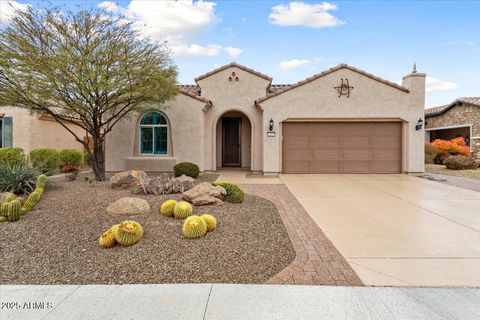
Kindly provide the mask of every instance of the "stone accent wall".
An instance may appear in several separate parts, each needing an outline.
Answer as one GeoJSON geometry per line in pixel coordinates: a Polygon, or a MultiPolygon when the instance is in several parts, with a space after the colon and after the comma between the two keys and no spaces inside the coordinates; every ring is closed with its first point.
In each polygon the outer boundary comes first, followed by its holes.
{"type": "Polygon", "coordinates": [[[446,112],[439,115],[429,117],[425,118],[427,122],[426,129],[443,127],[467,125],[473,124],[472,130],[471,143],[473,154],[474,157],[480,158],[480,107],[476,106],[463,104],[464,105],[457,105],[446,111],[446,112]]]}

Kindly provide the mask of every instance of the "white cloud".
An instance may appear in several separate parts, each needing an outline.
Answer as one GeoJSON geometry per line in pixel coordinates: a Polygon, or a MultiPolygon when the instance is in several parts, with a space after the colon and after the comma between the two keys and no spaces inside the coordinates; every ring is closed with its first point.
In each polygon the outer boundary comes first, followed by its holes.
{"type": "Polygon", "coordinates": [[[202,56],[215,56],[221,53],[222,47],[215,44],[211,44],[204,46],[196,44],[192,44],[188,45],[183,45],[171,46],[173,53],[176,57],[187,58],[202,56]]]}
{"type": "Polygon", "coordinates": [[[286,70],[297,68],[304,65],[309,64],[312,62],[310,60],[302,59],[293,59],[291,60],[281,61],[279,64],[279,68],[286,70]]]}
{"type": "Polygon", "coordinates": [[[106,10],[107,11],[111,12],[115,12],[119,10],[119,8],[117,4],[113,2],[109,1],[104,1],[99,4],[98,3],[98,8],[99,7],[106,10]]]}
{"type": "Polygon", "coordinates": [[[192,39],[203,30],[215,24],[218,19],[215,13],[215,9],[216,3],[210,1],[202,0],[195,1],[189,0],[164,0],[154,1],[132,0],[126,7],[122,7],[111,1],[103,1],[98,6],[110,12],[123,15],[147,36],[156,41],[167,41],[175,56],[185,58],[203,56],[214,56],[226,51],[231,57],[236,57],[241,54],[242,50],[238,48],[230,47],[223,47],[217,44],[201,45],[203,44],[192,43],[192,39]]]}
{"type": "Polygon", "coordinates": [[[97,6],[111,12],[124,15],[128,19],[133,21],[136,26],[140,28],[149,36],[154,40],[165,40],[178,41],[189,37],[214,23],[216,19],[215,10],[216,4],[213,2],[200,0],[195,2],[191,0],[181,1],[153,1],[131,0],[127,7],[122,7],[111,1],[106,1],[102,2],[97,6]]]}
{"type": "Polygon", "coordinates": [[[436,78],[427,76],[426,79],[426,92],[432,92],[447,91],[452,90],[458,87],[458,84],[454,82],[443,81],[436,78]]]}
{"type": "Polygon", "coordinates": [[[233,58],[235,58],[239,56],[243,51],[244,50],[234,47],[225,47],[224,50],[233,58]]]}
{"type": "Polygon", "coordinates": [[[333,11],[337,10],[337,6],[328,2],[324,2],[315,4],[311,4],[302,2],[291,2],[287,5],[278,5],[273,7],[272,11],[269,15],[269,19],[271,23],[283,26],[305,26],[315,28],[334,27],[345,23],[345,22],[332,15],[329,11],[333,11]]]}
{"type": "Polygon", "coordinates": [[[10,0],[0,0],[0,24],[4,24],[8,23],[13,15],[15,14],[15,10],[19,10],[23,11],[27,9],[30,5],[10,0]]]}

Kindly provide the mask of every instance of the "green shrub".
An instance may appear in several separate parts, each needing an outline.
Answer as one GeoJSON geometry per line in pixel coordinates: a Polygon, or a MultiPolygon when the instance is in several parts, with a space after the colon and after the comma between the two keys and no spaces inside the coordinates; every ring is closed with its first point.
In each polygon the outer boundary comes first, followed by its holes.
{"type": "Polygon", "coordinates": [[[178,177],[184,174],[193,178],[197,178],[200,172],[199,168],[196,164],[187,162],[181,162],[183,163],[176,164],[174,167],[174,171],[175,177],[178,177]]]}
{"type": "Polygon", "coordinates": [[[31,151],[29,155],[31,164],[36,167],[40,167],[44,173],[52,173],[58,168],[60,160],[60,155],[58,151],[53,149],[47,148],[36,149],[31,151]]]}
{"type": "Polygon", "coordinates": [[[78,167],[82,165],[84,155],[83,154],[83,153],[77,150],[73,149],[64,149],[60,151],[59,156],[60,160],[58,165],[62,168],[65,166],[76,166],[78,167]]]}
{"type": "Polygon", "coordinates": [[[435,146],[430,143],[425,143],[425,163],[428,164],[433,164],[434,162],[434,160],[440,152],[439,151],[435,146]]]}
{"type": "Polygon", "coordinates": [[[444,162],[444,164],[448,169],[457,170],[477,169],[478,165],[475,161],[471,156],[455,155],[456,156],[451,156],[447,158],[444,162]]]}
{"type": "Polygon", "coordinates": [[[31,193],[36,188],[37,178],[41,172],[41,168],[37,167],[33,167],[29,166],[26,162],[22,163],[13,164],[9,163],[0,163],[0,192],[9,192],[17,194],[22,194],[31,193]]]}
{"type": "Polygon", "coordinates": [[[23,149],[15,147],[8,147],[6,148],[0,148],[0,163],[21,164],[27,163],[25,157],[23,153],[23,149]]]}
{"type": "Polygon", "coordinates": [[[232,203],[242,203],[244,200],[244,191],[237,185],[232,183],[220,182],[213,182],[215,183],[211,183],[215,186],[219,186],[223,187],[227,191],[227,195],[225,200],[232,203]]]}

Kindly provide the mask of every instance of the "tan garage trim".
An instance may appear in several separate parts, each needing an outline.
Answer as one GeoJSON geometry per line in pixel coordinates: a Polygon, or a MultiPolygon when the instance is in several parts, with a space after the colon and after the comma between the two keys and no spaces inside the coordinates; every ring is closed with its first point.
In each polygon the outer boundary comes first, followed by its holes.
{"type": "Polygon", "coordinates": [[[402,122],[372,122],[343,122],[286,122],[282,124],[282,167],[283,173],[400,173],[402,166],[402,122]]]}

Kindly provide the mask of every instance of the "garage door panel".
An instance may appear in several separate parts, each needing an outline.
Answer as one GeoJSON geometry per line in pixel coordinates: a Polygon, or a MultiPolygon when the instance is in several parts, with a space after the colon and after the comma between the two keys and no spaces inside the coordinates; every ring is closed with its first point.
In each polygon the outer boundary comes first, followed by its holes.
{"type": "Polygon", "coordinates": [[[284,143],[288,146],[309,146],[310,144],[310,140],[308,136],[307,135],[291,134],[292,135],[288,135],[283,139],[285,140],[284,143]]]}
{"type": "Polygon", "coordinates": [[[311,159],[311,154],[312,152],[310,148],[306,147],[292,147],[289,152],[285,155],[285,160],[294,160],[303,161],[303,160],[307,161],[311,159]]]}
{"type": "Polygon", "coordinates": [[[294,173],[307,173],[311,172],[309,169],[309,161],[303,161],[297,160],[293,161],[289,160],[285,160],[283,163],[285,172],[294,173]]]}
{"type": "Polygon", "coordinates": [[[320,135],[315,133],[310,136],[310,146],[318,146],[320,147],[327,146],[328,137],[325,135],[320,135]]]}
{"type": "Polygon", "coordinates": [[[326,155],[326,159],[329,160],[341,160],[343,157],[343,148],[333,148],[327,147],[329,148],[325,148],[326,155]]]}
{"type": "Polygon", "coordinates": [[[397,122],[316,122],[304,123],[283,123],[283,172],[288,173],[401,173],[402,144],[401,123],[397,122]]]}
{"type": "Polygon", "coordinates": [[[371,153],[372,155],[372,150],[368,148],[344,148],[343,153],[343,159],[348,160],[368,160],[372,158],[371,153]]]}
{"type": "Polygon", "coordinates": [[[367,146],[369,146],[370,145],[371,137],[367,135],[358,135],[356,136],[346,135],[342,137],[342,146],[345,147],[367,146]]]}

